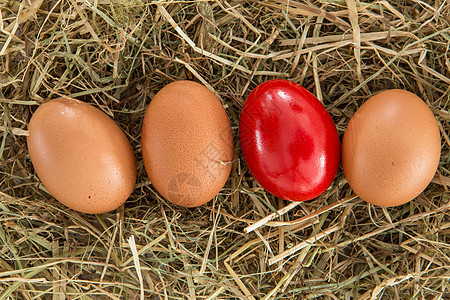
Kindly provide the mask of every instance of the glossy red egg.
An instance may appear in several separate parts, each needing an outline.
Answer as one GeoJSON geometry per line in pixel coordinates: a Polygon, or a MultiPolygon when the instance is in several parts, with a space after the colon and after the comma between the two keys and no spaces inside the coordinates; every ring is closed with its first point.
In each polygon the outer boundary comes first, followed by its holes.
{"type": "Polygon", "coordinates": [[[340,143],[336,128],[331,117],[321,102],[302,86],[288,80],[276,79],[262,83],[253,90],[245,102],[241,113],[239,127],[239,135],[243,156],[253,177],[269,192],[280,198],[295,201],[303,201],[312,199],[323,193],[333,181],[338,170],[340,159],[340,143]]]}

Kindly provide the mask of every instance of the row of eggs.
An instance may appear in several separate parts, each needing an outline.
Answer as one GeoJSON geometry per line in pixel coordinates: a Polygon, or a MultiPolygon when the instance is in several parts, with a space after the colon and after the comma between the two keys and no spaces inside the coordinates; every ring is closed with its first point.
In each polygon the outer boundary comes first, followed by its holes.
{"type": "MultiPolygon", "coordinates": [[[[239,136],[242,153],[253,176],[267,191],[280,198],[293,201],[310,200],[322,194],[334,180],[342,157],[342,167],[349,184],[358,196],[370,203],[382,206],[400,205],[414,198],[424,190],[436,172],[440,156],[440,136],[436,120],[427,105],[417,95],[401,90],[389,90],[376,94],[360,107],[350,121],[343,137],[342,149],[334,122],[322,104],[307,90],[292,81],[276,79],[264,82],[251,92],[242,109],[239,125],[239,136]]],[[[30,120],[27,141],[30,157],[37,174],[46,189],[59,201],[72,209],[85,213],[101,213],[114,210],[125,202],[134,188],[137,175],[134,152],[125,134],[115,122],[100,110],[84,102],[70,99],[58,98],[46,102],[37,109],[30,120]]],[[[164,87],[153,98],[144,116],[141,139],[143,162],[151,183],[164,198],[180,206],[195,207],[206,203],[218,194],[230,175],[234,154],[233,136],[228,116],[219,99],[207,87],[191,81],[176,81],[164,87]]]]}

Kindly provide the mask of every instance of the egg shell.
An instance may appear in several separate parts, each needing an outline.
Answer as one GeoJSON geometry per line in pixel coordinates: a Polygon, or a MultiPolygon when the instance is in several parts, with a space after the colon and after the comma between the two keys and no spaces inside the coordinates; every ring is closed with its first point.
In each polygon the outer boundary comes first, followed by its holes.
{"type": "Polygon", "coordinates": [[[332,183],[338,170],[340,161],[340,140],[333,120],[321,102],[313,95],[303,87],[291,81],[280,79],[273,79],[258,85],[249,95],[244,105],[240,116],[239,129],[240,144],[243,156],[252,175],[268,192],[282,199],[294,201],[304,201],[313,199],[323,193],[332,183]]]}
{"type": "Polygon", "coordinates": [[[175,204],[186,207],[195,207],[206,203],[218,194],[228,179],[231,169],[231,162],[233,158],[233,139],[229,119],[219,99],[208,89],[202,85],[191,81],[177,81],[167,85],[158,92],[151,101],[144,117],[142,132],[142,153],[145,167],[152,184],[163,197],[175,204]]]}
{"type": "Polygon", "coordinates": [[[417,96],[407,91],[395,89],[381,92],[373,96],[360,107],[351,119],[344,134],[342,146],[342,164],[344,173],[350,186],[359,197],[372,204],[385,207],[390,207],[403,204],[418,196],[427,186],[433,178],[439,163],[440,153],[440,138],[439,129],[433,114],[426,104],[417,96]]]}
{"type": "Polygon", "coordinates": [[[137,174],[135,157],[131,146],[125,135],[118,125],[103,112],[89,104],[80,101],[58,98],[49,101],[40,106],[33,115],[28,126],[30,134],[27,138],[28,149],[32,163],[37,174],[43,184],[53,197],[65,205],[79,212],[97,214],[114,210],[125,202],[133,190],[137,174]]]}

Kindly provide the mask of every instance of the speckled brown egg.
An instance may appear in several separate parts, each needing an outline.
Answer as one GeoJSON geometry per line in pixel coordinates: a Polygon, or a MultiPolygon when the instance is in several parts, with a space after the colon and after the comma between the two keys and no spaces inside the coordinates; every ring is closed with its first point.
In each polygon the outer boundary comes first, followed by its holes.
{"type": "Polygon", "coordinates": [[[80,101],[57,98],[49,101],[39,107],[33,115],[28,126],[30,134],[27,138],[28,149],[32,163],[39,178],[50,194],[62,203],[78,212],[98,214],[110,211],[115,209],[125,202],[133,190],[136,179],[136,160],[131,146],[126,136],[117,124],[103,112],[89,104],[80,101]]]}
{"type": "Polygon", "coordinates": [[[381,92],[373,96],[360,107],[351,119],[345,132],[342,145],[342,164],[344,173],[350,186],[359,197],[372,204],[380,206],[389,207],[403,204],[415,198],[425,189],[432,179],[439,164],[440,152],[440,135],[437,123],[431,111],[422,99],[409,92],[396,89],[381,92]]]}
{"type": "Polygon", "coordinates": [[[167,85],[158,92],[151,101],[144,117],[142,132],[142,153],[145,167],[152,184],[161,195],[172,203],[186,207],[195,207],[206,203],[218,194],[228,179],[231,169],[231,162],[233,158],[233,141],[230,123],[227,114],[218,98],[208,89],[203,85],[190,81],[177,81],[167,85]]]}

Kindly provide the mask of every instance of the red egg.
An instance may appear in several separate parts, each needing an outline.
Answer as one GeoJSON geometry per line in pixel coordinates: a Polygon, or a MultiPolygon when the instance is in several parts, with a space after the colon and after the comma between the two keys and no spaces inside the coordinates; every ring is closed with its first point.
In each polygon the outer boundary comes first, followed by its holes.
{"type": "Polygon", "coordinates": [[[340,159],[340,143],[336,128],[331,117],[321,102],[302,86],[287,80],[276,79],[262,83],[252,91],[245,103],[241,113],[239,127],[239,135],[242,153],[250,171],[254,177],[267,191],[280,198],[295,201],[303,201],[312,199],[323,193],[330,185],[334,179],[338,170],[340,159]]]}

